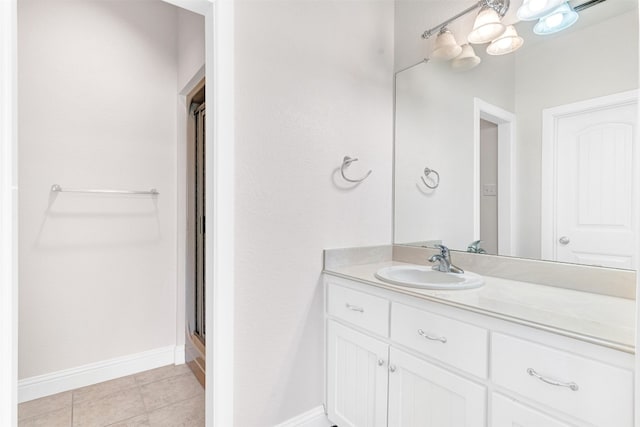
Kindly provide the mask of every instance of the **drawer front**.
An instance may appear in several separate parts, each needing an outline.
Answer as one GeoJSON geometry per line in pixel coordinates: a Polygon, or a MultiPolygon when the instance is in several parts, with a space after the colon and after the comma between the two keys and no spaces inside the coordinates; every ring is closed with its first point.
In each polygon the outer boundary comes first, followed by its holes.
{"type": "Polygon", "coordinates": [[[633,372],[538,344],[496,333],[492,337],[492,354],[491,359],[492,375],[494,383],[582,420],[595,425],[604,427],[613,426],[625,427],[633,425],[633,372]]]}
{"type": "Polygon", "coordinates": [[[333,316],[337,317],[384,337],[388,337],[389,329],[389,301],[383,298],[378,297],[333,284],[329,284],[328,289],[328,313],[333,316]]]}
{"type": "Polygon", "coordinates": [[[521,427],[573,427],[571,424],[567,424],[548,415],[535,410],[519,403],[509,398],[496,393],[492,393],[491,418],[492,420],[491,427],[512,427],[516,426],[521,427]]]}
{"type": "Polygon", "coordinates": [[[392,340],[438,360],[482,378],[487,378],[488,364],[488,334],[486,330],[472,325],[403,305],[394,303],[392,307],[391,336],[392,340]]]}

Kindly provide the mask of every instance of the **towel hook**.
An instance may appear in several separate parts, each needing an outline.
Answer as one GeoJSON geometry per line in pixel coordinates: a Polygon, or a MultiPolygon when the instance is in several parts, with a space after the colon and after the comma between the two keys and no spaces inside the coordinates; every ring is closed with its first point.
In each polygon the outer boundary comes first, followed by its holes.
{"type": "Polygon", "coordinates": [[[372,172],[372,170],[368,171],[365,176],[360,179],[351,179],[345,176],[345,170],[352,162],[357,161],[358,161],[358,158],[352,158],[349,156],[345,156],[342,165],[340,169],[342,177],[347,181],[353,183],[359,183],[365,180],[372,172]]]}
{"type": "Polygon", "coordinates": [[[431,189],[435,189],[438,188],[440,181],[440,177],[438,172],[434,170],[427,167],[424,170],[424,176],[420,177],[425,186],[431,189]],[[429,178],[431,174],[435,175],[435,179],[431,177],[431,181],[434,183],[430,185],[427,181],[429,178]]]}

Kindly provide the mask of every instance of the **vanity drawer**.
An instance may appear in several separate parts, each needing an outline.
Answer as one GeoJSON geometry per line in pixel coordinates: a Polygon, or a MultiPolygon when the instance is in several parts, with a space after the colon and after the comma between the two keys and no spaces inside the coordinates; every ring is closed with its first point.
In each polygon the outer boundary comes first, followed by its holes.
{"type": "Polygon", "coordinates": [[[328,289],[328,313],[384,337],[388,337],[389,331],[389,301],[383,298],[378,297],[333,284],[329,284],[328,289]]]}
{"type": "Polygon", "coordinates": [[[491,356],[492,378],[494,383],[592,424],[605,427],[609,426],[630,427],[633,423],[633,376],[632,372],[566,352],[501,334],[494,333],[491,340],[492,346],[491,356]]]}
{"type": "Polygon", "coordinates": [[[488,364],[488,332],[484,329],[468,324],[401,304],[395,303],[392,306],[391,339],[398,343],[460,369],[482,378],[487,378],[488,364]]]}

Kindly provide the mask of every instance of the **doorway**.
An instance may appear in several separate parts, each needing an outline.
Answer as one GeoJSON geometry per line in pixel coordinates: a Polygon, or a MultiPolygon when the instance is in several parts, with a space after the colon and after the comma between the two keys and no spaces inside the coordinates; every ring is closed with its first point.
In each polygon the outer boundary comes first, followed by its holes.
{"type": "Polygon", "coordinates": [[[515,225],[513,219],[515,198],[513,192],[515,187],[514,170],[514,155],[516,118],[514,114],[478,98],[474,98],[474,234],[473,241],[483,240],[483,231],[493,236],[484,248],[482,241],[478,244],[474,242],[473,250],[477,252],[484,251],[499,255],[510,256],[514,255],[514,246],[512,242],[514,235],[513,229],[515,225]],[[482,216],[483,211],[489,216],[483,221],[482,216]],[[486,145],[487,140],[494,141],[486,145]],[[488,161],[492,165],[482,164],[488,161]]]}
{"type": "Polygon", "coordinates": [[[187,233],[186,318],[185,357],[188,365],[203,386],[205,386],[206,334],[206,269],[205,265],[206,255],[206,174],[205,160],[206,152],[206,115],[205,82],[203,78],[196,86],[187,97],[187,187],[187,233]]]}

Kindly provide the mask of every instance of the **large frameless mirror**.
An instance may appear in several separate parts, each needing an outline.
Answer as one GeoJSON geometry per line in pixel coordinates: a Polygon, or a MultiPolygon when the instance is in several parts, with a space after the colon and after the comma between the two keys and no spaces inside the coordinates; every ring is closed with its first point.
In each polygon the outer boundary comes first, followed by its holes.
{"type": "MultiPolygon", "coordinates": [[[[636,255],[634,251],[638,189],[633,187],[634,152],[637,148],[638,28],[638,3],[631,0],[607,0],[580,12],[580,18],[570,29],[551,35],[541,36],[533,33],[534,22],[518,22],[515,27],[524,40],[522,48],[508,55],[490,56],[485,53],[486,45],[473,45],[482,63],[472,69],[461,72],[454,69],[452,62],[430,60],[396,73],[395,183],[394,188],[394,243],[424,246],[442,243],[456,250],[622,268],[634,268],[636,255]]],[[[407,12],[414,2],[400,2],[399,20],[413,15],[407,12]]]]}

